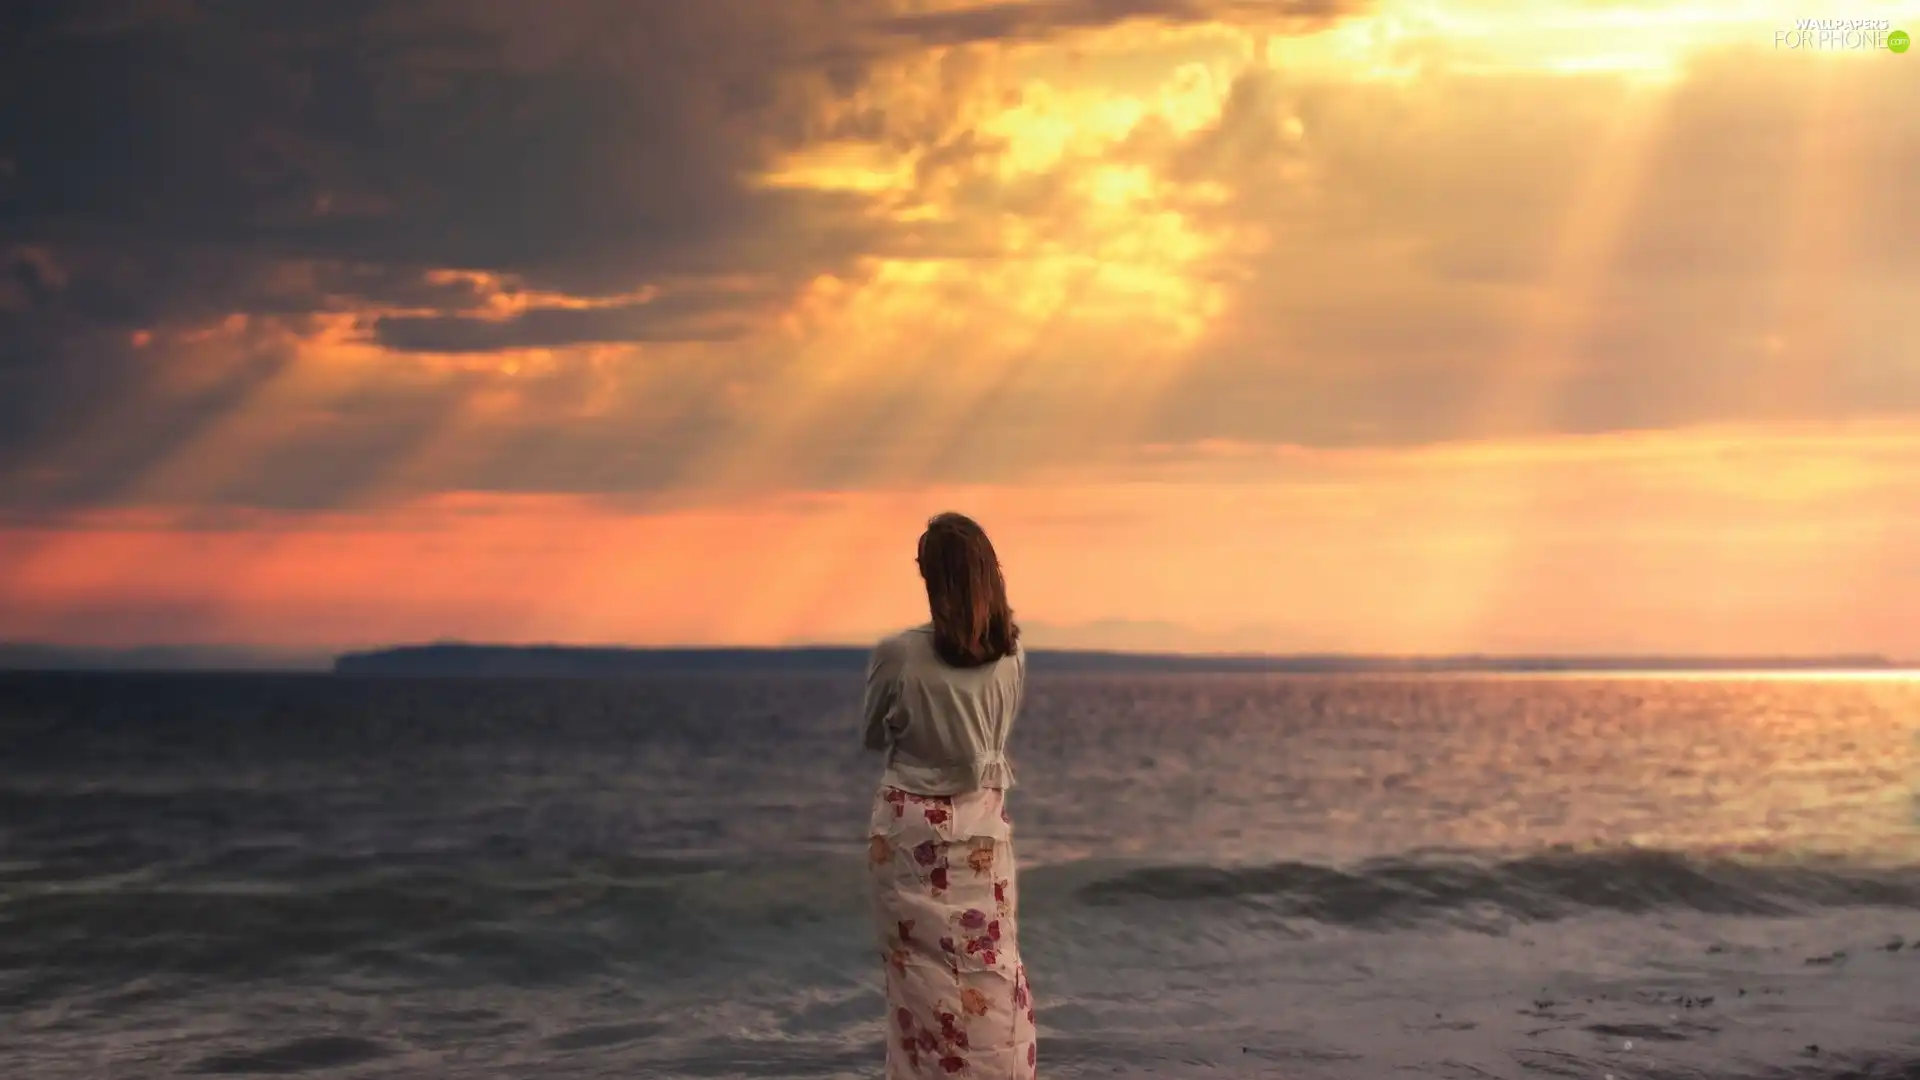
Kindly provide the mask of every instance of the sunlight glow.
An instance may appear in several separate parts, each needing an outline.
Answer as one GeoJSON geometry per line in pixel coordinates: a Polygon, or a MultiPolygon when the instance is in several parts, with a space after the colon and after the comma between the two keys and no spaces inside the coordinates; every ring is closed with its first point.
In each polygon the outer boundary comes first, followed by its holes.
{"type": "MultiPolygon", "coordinates": [[[[1905,385],[1872,317],[1911,286],[1911,263],[1875,245],[1901,144],[1877,145],[1891,57],[1776,54],[1771,35],[1805,13],[1760,3],[1387,0],[1346,18],[1258,18],[1257,5],[1224,4],[1211,24],[1151,18],[877,55],[859,85],[800,99],[794,123],[740,155],[746,196],[772,208],[703,275],[613,282],[583,296],[482,266],[407,271],[420,306],[380,308],[345,300],[302,318],[237,314],[114,330],[153,396],[182,404],[178,433],[129,404],[58,443],[76,461],[138,431],[161,448],[119,470],[105,508],[71,525],[12,529],[22,554],[0,569],[0,634],[58,633],[117,595],[194,610],[205,631],[282,638],[360,632],[348,609],[399,597],[365,632],[376,637],[457,625],[519,637],[750,642],[880,629],[917,603],[900,545],[949,499],[998,519],[1038,617],[1058,624],[1174,620],[1225,639],[1245,627],[1264,646],[1464,650],[1505,644],[1751,642],[1788,650],[1821,640],[1920,642],[1891,600],[1913,600],[1915,430],[1904,421],[1862,425],[1848,388],[1905,385]],[[710,295],[739,325],[606,343],[546,331],[553,314],[662,306],[710,295]],[[476,321],[524,347],[437,352],[387,348],[394,317],[476,321]],[[306,478],[332,510],[236,511],[281,499],[262,479],[306,478]],[[1665,331],[1686,371],[1659,371],[1634,343],[1665,331]],[[279,631],[264,611],[307,613],[279,631]],[[247,528],[207,525],[231,510],[247,528]]],[[[1849,17],[1900,13],[1864,2],[1849,17]]]]}
{"type": "MultiPolygon", "coordinates": [[[[1553,567],[1507,620],[1473,644],[1482,651],[1549,652],[1566,640],[1603,653],[1859,654],[1867,640],[1920,652],[1910,613],[1920,594],[1896,576],[1868,597],[1831,569],[1876,556],[1884,539],[1876,530],[1836,527],[1898,496],[1920,461],[1920,428],[1911,424],[1791,435],[1722,431],[1647,433],[1626,453],[1606,437],[1401,450],[1183,453],[1170,448],[1159,463],[1054,483],[893,487],[809,495],[773,494],[702,506],[649,509],[586,496],[449,493],[363,511],[95,512],[46,532],[0,527],[0,546],[33,554],[0,566],[0,638],[73,638],[79,613],[115,603],[177,621],[195,639],[339,646],[462,634],[506,641],[755,643],[799,639],[850,641],[915,619],[919,598],[911,541],[928,514],[957,505],[990,519],[1028,622],[1061,628],[1116,619],[1187,626],[1195,643],[1246,650],[1444,653],[1462,651],[1457,626],[1483,608],[1475,590],[1426,588],[1438,553],[1477,550],[1521,536],[1512,565],[1553,567]],[[1809,454],[1878,458],[1886,480],[1875,489],[1811,491],[1789,503],[1766,486],[1767,470],[1809,454]],[[1693,471],[1679,465],[1710,459],[1731,442],[1746,447],[1751,471],[1693,471]],[[1787,577],[1793,593],[1725,589],[1730,583],[1787,577]],[[1552,499],[1500,478],[1532,477],[1552,499]]],[[[155,625],[147,617],[88,624],[92,640],[128,644],[155,625]]]]}

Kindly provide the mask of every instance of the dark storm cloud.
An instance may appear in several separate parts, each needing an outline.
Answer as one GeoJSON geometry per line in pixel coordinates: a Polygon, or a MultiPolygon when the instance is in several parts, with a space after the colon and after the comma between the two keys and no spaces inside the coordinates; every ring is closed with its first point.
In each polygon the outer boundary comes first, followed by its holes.
{"type": "Polygon", "coordinates": [[[223,255],[410,268],[453,266],[521,273],[556,286],[609,291],[648,273],[700,264],[712,243],[794,223],[792,200],[762,199],[735,181],[762,153],[761,133],[780,127],[782,108],[805,108],[775,85],[782,73],[749,37],[730,37],[727,19],[684,16],[680,4],[526,6],[347,3],[307,5],[208,3],[98,29],[111,5],[86,5],[65,21],[15,15],[1,82],[0,154],[14,164],[0,201],[0,227],[14,242],[113,251],[125,258],[193,262],[203,271],[174,286],[141,278],[137,265],[112,276],[145,294],[232,288],[223,255]],[[595,23],[617,21],[619,32],[596,33],[595,23]]]}

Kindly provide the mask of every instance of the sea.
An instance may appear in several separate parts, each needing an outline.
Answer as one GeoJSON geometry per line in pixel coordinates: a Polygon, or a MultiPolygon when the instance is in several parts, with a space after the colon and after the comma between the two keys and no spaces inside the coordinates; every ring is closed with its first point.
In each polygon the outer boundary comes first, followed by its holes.
{"type": "MultiPolygon", "coordinates": [[[[1896,675],[1357,675],[1036,672],[1011,748],[1020,782],[1010,798],[1022,878],[1021,944],[1038,1005],[1041,1076],[1368,1078],[1920,1078],[1920,678],[1896,675]]],[[[859,748],[858,674],[709,672],[594,679],[353,677],[333,675],[0,674],[0,1078],[22,1080],[270,1075],[337,1078],[877,1078],[883,1057],[883,981],[862,881],[865,824],[881,766],[859,748]]]]}

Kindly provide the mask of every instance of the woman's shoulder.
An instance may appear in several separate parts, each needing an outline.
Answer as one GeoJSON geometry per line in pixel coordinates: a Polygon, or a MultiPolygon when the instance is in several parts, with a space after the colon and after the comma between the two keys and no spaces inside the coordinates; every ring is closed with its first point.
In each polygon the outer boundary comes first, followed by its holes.
{"type": "Polygon", "coordinates": [[[882,645],[891,645],[898,647],[931,644],[934,631],[931,623],[924,623],[888,635],[881,640],[882,645]]]}
{"type": "Polygon", "coordinates": [[[931,623],[890,633],[878,640],[873,649],[875,656],[895,660],[902,660],[916,653],[931,649],[932,635],[931,623]]]}

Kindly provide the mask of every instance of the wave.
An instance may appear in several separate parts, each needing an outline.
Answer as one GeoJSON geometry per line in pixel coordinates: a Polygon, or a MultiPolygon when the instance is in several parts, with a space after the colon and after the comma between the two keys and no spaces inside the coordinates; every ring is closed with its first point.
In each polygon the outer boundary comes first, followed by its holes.
{"type": "MultiPolygon", "coordinates": [[[[716,963],[753,962],[758,948],[791,948],[809,928],[830,928],[834,940],[863,941],[866,906],[861,859],[819,852],[796,858],[749,861],[708,858],[559,859],[545,863],[469,854],[438,859],[301,860],[293,864],[229,857],[184,873],[75,880],[19,867],[0,881],[0,1001],[29,990],[9,984],[17,977],[97,979],[134,969],[187,976],[264,977],[318,964],[367,976],[467,980],[477,973],[525,986],[638,967],[655,976],[694,975],[716,963]]],[[[1139,905],[1183,908],[1171,921],[1185,923],[1252,910],[1269,927],[1273,917],[1383,932],[1431,923],[1542,922],[1597,912],[1689,911],[1731,916],[1782,916],[1840,907],[1920,908],[1920,869],[1765,863],[1646,850],[1581,853],[1551,852],[1501,861],[1407,856],[1339,867],[1300,862],[1247,867],[1067,863],[1037,867],[1022,874],[1023,905],[1029,920],[1098,918],[1101,911],[1139,905]]]]}
{"type": "Polygon", "coordinates": [[[1344,868],[1296,862],[1253,867],[1161,866],[1139,868],[1080,886],[1075,895],[1092,906],[1150,903],[1226,902],[1257,906],[1281,915],[1358,928],[1390,928],[1459,913],[1489,911],[1524,921],[1552,921],[1595,911],[1636,914],[1667,910],[1738,916],[1785,916],[1838,907],[1920,908],[1920,868],[1874,868],[1827,863],[1772,863],[1640,849],[1587,852],[1553,851],[1500,861],[1424,858],[1386,858],[1344,868]]]}

